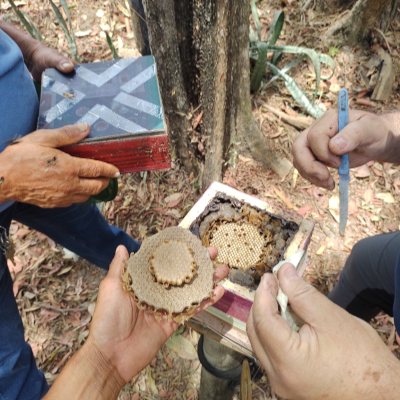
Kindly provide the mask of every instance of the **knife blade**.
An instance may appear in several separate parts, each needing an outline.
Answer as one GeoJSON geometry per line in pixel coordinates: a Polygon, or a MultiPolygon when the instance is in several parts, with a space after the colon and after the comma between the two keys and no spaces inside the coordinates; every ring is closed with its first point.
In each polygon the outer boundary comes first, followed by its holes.
{"type": "MultiPolygon", "coordinates": [[[[340,210],[339,231],[340,235],[344,235],[345,228],[347,223],[348,213],[348,184],[350,180],[349,169],[349,154],[344,154],[341,158],[341,164],[338,170],[339,176],[339,198],[340,210]]],[[[347,89],[342,89],[339,91],[338,112],[338,133],[347,125],[349,121],[348,110],[348,93],[347,89]]]]}

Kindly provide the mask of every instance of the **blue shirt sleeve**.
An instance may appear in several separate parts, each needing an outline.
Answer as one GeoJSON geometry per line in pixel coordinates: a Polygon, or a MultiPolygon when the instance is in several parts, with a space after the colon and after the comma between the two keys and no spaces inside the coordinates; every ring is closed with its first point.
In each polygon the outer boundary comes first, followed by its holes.
{"type": "Polygon", "coordinates": [[[38,115],[38,99],[32,78],[24,63],[23,56],[18,46],[5,32],[0,29],[0,118],[1,122],[0,127],[0,152],[3,151],[9,141],[19,138],[36,130],[36,126],[38,115]]]}

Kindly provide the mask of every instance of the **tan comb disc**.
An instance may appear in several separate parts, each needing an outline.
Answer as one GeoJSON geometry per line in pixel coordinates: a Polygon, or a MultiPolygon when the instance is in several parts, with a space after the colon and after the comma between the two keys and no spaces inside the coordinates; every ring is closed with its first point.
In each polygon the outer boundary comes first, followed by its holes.
{"type": "MultiPolygon", "coordinates": [[[[130,257],[123,272],[123,284],[126,291],[134,297],[138,307],[142,309],[147,308],[155,313],[157,318],[166,314],[170,320],[182,323],[193,315],[196,308],[203,300],[212,297],[214,286],[214,266],[208,251],[196,237],[188,230],[178,227],[172,227],[164,230],[155,235],[145,239],[137,253],[130,257]],[[167,241],[175,241],[184,243],[198,266],[194,276],[190,281],[179,286],[167,286],[158,282],[150,271],[152,256],[157,254],[157,249],[167,241]]],[[[175,256],[180,253],[170,253],[175,256]]]]}
{"type": "Polygon", "coordinates": [[[151,267],[150,272],[155,275],[157,282],[172,285],[180,285],[191,280],[196,272],[196,263],[186,244],[181,241],[172,240],[163,243],[157,248],[150,259],[151,267]]]}

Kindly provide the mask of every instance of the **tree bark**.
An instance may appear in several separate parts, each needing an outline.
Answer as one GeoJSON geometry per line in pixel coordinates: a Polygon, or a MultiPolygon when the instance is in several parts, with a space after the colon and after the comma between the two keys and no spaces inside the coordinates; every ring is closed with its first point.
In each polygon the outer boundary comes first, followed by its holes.
{"type": "Polygon", "coordinates": [[[354,46],[362,43],[366,41],[372,28],[376,28],[386,32],[396,13],[400,0],[358,0],[348,15],[329,29],[324,38],[329,42],[332,42],[354,46]]]}
{"type": "Polygon", "coordinates": [[[202,187],[206,188],[213,181],[222,179],[224,164],[229,158],[228,149],[240,142],[241,150],[281,175],[285,175],[290,171],[291,163],[268,149],[265,139],[255,123],[251,108],[249,67],[249,26],[250,2],[241,0],[144,0],[151,49],[156,61],[161,94],[171,140],[177,154],[187,168],[203,171],[202,187]],[[206,138],[205,156],[203,156],[196,143],[191,143],[191,113],[198,107],[203,112],[202,123],[196,128],[201,137],[206,138]],[[201,168],[204,159],[204,170],[201,168]]]}

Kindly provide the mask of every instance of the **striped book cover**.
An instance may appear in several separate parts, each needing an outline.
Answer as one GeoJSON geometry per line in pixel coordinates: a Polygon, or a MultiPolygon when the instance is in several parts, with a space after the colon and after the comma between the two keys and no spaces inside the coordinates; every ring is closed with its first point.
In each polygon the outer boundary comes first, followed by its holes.
{"type": "Polygon", "coordinates": [[[42,83],[38,124],[38,129],[52,129],[71,124],[86,122],[92,127],[89,136],[78,144],[62,148],[66,152],[75,156],[100,160],[114,164],[124,173],[156,169],[170,168],[167,130],[159,90],[154,60],[152,56],[140,57],[77,65],[72,73],[63,74],[54,69],[47,69],[42,78],[42,83]]]}

